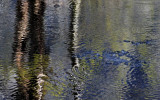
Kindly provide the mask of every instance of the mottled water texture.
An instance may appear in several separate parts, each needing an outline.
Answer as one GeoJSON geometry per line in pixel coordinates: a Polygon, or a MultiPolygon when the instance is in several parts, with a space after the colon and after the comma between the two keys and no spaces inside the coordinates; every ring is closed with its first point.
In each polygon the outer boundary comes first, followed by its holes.
{"type": "Polygon", "coordinates": [[[0,100],[160,100],[160,21],[160,0],[0,0],[0,100]]]}

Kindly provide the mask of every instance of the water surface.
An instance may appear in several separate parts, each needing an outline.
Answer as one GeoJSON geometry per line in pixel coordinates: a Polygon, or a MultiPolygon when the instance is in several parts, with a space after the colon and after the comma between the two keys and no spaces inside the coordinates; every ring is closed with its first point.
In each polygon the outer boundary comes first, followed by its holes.
{"type": "Polygon", "coordinates": [[[160,54],[159,36],[160,28],[160,0],[0,0],[0,100],[160,100],[160,70],[159,66],[160,54]]]}

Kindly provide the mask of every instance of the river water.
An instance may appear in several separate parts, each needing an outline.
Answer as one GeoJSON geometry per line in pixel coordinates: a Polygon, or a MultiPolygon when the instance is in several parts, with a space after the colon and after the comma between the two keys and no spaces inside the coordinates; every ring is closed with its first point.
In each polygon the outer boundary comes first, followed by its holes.
{"type": "Polygon", "coordinates": [[[160,43],[160,0],[0,0],[0,100],[160,100],[160,43]]]}

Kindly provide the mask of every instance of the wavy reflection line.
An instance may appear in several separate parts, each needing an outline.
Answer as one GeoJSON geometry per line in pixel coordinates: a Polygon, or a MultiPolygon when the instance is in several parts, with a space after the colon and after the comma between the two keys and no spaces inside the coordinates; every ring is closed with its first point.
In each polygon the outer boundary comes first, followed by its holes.
{"type": "MultiPolygon", "coordinates": [[[[18,72],[17,73],[19,77],[18,82],[19,87],[22,87],[17,90],[22,92],[21,94],[24,98],[25,100],[29,100],[29,96],[27,92],[28,90],[28,85],[27,85],[29,81],[29,80],[24,77],[23,70],[23,65],[22,63],[24,59],[23,60],[24,56],[24,52],[23,51],[25,42],[24,42],[26,39],[28,35],[28,31],[29,19],[29,5],[28,1],[26,1],[18,0],[17,3],[17,22],[16,26],[15,39],[14,48],[13,46],[14,52],[14,62],[15,62],[18,69],[18,72]]],[[[19,98],[21,97],[17,97],[16,99],[19,98]]]]}
{"type": "MultiPolygon", "coordinates": [[[[31,12],[30,21],[30,33],[31,41],[30,46],[31,44],[30,56],[30,60],[33,61],[34,61],[32,65],[37,68],[39,69],[38,75],[35,75],[35,76],[37,79],[37,83],[38,87],[36,91],[37,91],[38,99],[39,100],[41,100],[43,95],[43,87],[42,85],[44,84],[45,80],[42,78],[47,76],[44,74],[44,70],[42,69],[46,66],[45,65],[43,60],[45,59],[45,48],[44,37],[43,20],[45,4],[44,0],[33,0],[35,1],[30,1],[31,12]],[[35,61],[38,60],[38,62],[35,61]]],[[[34,82],[33,84],[35,84],[34,82]]]]}
{"type": "MultiPolygon", "coordinates": [[[[72,35],[72,41],[71,45],[72,43],[71,47],[72,45],[71,49],[72,47],[72,53],[71,51],[72,56],[74,56],[72,59],[72,70],[74,73],[74,70],[77,70],[75,69],[80,67],[79,60],[76,56],[76,51],[78,47],[78,33],[79,23],[79,19],[81,8],[81,0],[74,0],[76,1],[72,1],[73,6],[72,11],[72,18],[73,18],[71,22],[72,32],[73,32],[72,35]]],[[[79,97],[82,95],[79,93],[78,92],[75,86],[73,89],[74,100],[81,100],[79,97]]],[[[75,81],[74,83],[77,85],[79,84],[75,81]]]]}
{"type": "MultiPolygon", "coordinates": [[[[42,100],[43,94],[44,96],[43,89],[44,91],[43,86],[43,85],[45,81],[43,78],[43,77],[47,77],[46,76],[44,72],[44,68],[49,65],[47,64],[48,60],[48,56],[46,60],[45,50],[44,35],[44,30],[43,19],[45,7],[45,1],[43,0],[34,0],[34,2],[33,4],[31,0],[30,2],[31,6],[31,14],[30,18],[31,16],[30,23],[31,43],[30,42],[31,47],[30,54],[30,60],[33,61],[34,61],[32,65],[34,65],[32,66],[39,69],[39,71],[37,75],[35,75],[36,79],[37,79],[37,83],[38,87],[36,91],[38,96],[37,96],[38,98],[36,99],[41,100],[42,100]]],[[[36,72],[34,73],[36,74],[36,72]]],[[[33,84],[35,84],[34,82],[33,84]]],[[[35,88],[34,86],[33,88],[35,88]]]]}
{"type": "MultiPolygon", "coordinates": [[[[75,7],[74,18],[72,23],[73,25],[73,53],[75,53],[77,48],[78,48],[78,31],[79,25],[78,27],[79,23],[79,17],[81,9],[80,5],[81,7],[81,0],[77,0],[73,3],[75,3],[75,7]]],[[[79,67],[80,66],[79,61],[79,60],[76,56],[75,58],[75,63],[74,67],[79,67]]]]}
{"type": "Polygon", "coordinates": [[[48,57],[46,57],[45,52],[44,34],[43,23],[43,19],[45,4],[44,0],[36,0],[32,1],[28,0],[18,0],[17,3],[17,16],[16,29],[14,43],[13,49],[14,51],[13,55],[15,64],[18,68],[17,73],[18,79],[17,77],[18,91],[17,98],[15,99],[22,100],[22,99],[29,100],[42,100],[42,98],[44,94],[43,85],[45,81],[45,80],[42,78],[47,76],[44,73],[44,69],[48,64],[48,57]]]}
{"type": "Polygon", "coordinates": [[[22,49],[24,48],[22,48],[24,44],[24,42],[28,35],[28,31],[26,30],[28,30],[29,20],[29,10],[28,12],[29,8],[28,10],[29,6],[28,8],[29,5],[27,1],[22,2],[22,1],[19,0],[17,6],[18,4],[17,9],[17,16],[18,24],[15,26],[17,26],[16,29],[15,39],[16,43],[13,45],[15,45],[15,49],[14,52],[16,52],[15,57],[16,59],[15,60],[17,64],[17,65],[19,69],[21,65],[22,53],[23,55],[22,49]]]}

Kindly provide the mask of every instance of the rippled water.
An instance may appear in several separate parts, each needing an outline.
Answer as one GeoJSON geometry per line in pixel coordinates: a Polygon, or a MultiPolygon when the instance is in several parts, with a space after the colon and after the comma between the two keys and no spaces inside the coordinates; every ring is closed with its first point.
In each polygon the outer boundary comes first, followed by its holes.
{"type": "Polygon", "coordinates": [[[0,0],[0,100],[160,100],[160,44],[159,46],[160,40],[160,0],[0,0]]]}

